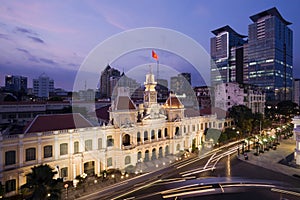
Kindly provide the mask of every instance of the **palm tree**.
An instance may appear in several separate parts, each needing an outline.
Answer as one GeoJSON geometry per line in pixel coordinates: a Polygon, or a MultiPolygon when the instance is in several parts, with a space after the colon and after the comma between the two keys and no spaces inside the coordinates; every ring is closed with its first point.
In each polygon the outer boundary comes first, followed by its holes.
{"type": "Polygon", "coordinates": [[[39,200],[43,200],[47,198],[50,199],[60,199],[60,195],[62,186],[61,187],[62,183],[57,180],[53,179],[54,175],[58,173],[57,172],[47,164],[43,165],[44,164],[37,166],[32,167],[32,172],[26,174],[27,178],[27,183],[20,188],[28,190],[30,194],[30,198],[29,199],[39,200]]]}

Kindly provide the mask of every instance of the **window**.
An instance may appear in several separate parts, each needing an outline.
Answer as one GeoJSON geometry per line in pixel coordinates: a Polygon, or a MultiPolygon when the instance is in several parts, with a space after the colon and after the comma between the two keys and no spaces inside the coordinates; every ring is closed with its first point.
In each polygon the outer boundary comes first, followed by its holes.
{"type": "Polygon", "coordinates": [[[141,142],[140,133],[141,132],[137,132],[137,142],[141,142]]]}
{"type": "Polygon", "coordinates": [[[161,129],[159,129],[158,132],[158,138],[161,138],[162,137],[161,133],[161,129]]]}
{"type": "Polygon", "coordinates": [[[90,138],[89,140],[85,140],[85,151],[91,151],[92,149],[92,141],[90,138]]]}
{"type": "Polygon", "coordinates": [[[16,151],[9,151],[5,152],[5,165],[9,165],[16,164],[16,151]]]}
{"type": "Polygon", "coordinates": [[[79,142],[77,141],[75,142],[74,143],[74,153],[79,153],[79,142]]]}
{"type": "Polygon", "coordinates": [[[36,158],[36,149],[34,148],[30,148],[26,149],[26,161],[29,161],[37,159],[36,158]]]}
{"type": "Polygon", "coordinates": [[[110,167],[112,166],[112,157],[111,157],[107,159],[107,166],[110,167]]]}
{"type": "Polygon", "coordinates": [[[60,155],[64,155],[68,154],[68,144],[67,143],[63,143],[61,144],[60,145],[60,155]]]}
{"type": "Polygon", "coordinates": [[[155,139],[155,131],[153,130],[151,130],[151,138],[152,140],[155,139]]]}
{"type": "Polygon", "coordinates": [[[192,130],[194,133],[195,129],[195,125],[192,125],[192,130]]]}
{"type": "Polygon", "coordinates": [[[180,149],[180,144],[177,144],[176,149],[178,152],[180,149]]]}
{"type": "Polygon", "coordinates": [[[113,140],[112,136],[107,136],[107,147],[110,147],[114,145],[114,138],[113,140]]]}
{"type": "Polygon", "coordinates": [[[68,177],[68,167],[63,167],[65,168],[61,168],[61,177],[63,177],[61,178],[68,177]]]}
{"type": "Polygon", "coordinates": [[[46,145],[48,146],[44,146],[44,158],[47,158],[52,157],[52,145],[46,145]]]}
{"type": "Polygon", "coordinates": [[[99,150],[102,149],[102,138],[98,138],[98,148],[99,150]]]}
{"type": "Polygon", "coordinates": [[[148,139],[148,132],[146,131],[144,131],[144,141],[147,141],[148,139]]]}
{"type": "Polygon", "coordinates": [[[203,123],[200,124],[201,130],[203,130],[203,123]]]}
{"type": "Polygon", "coordinates": [[[165,137],[169,136],[168,135],[168,129],[166,128],[165,127],[164,132],[165,137]]]}
{"type": "Polygon", "coordinates": [[[126,156],[125,159],[125,165],[127,165],[131,163],[131,157],[130,156],[126,156]]]}
{"type": "Polygon", "coordinates": [[[5,182],[5,191],[8,192],[15,191],[16,189],[16,179],[11,179],[13,180],[9,180],[5,182]]]}

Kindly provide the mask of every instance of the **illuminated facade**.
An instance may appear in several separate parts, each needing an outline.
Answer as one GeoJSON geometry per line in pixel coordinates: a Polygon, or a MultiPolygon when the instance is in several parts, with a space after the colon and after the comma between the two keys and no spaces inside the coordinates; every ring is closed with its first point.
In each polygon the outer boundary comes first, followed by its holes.
{"type": "Polygon", "coordinates": [[[243,46],[246,42],[244,39],[246,36],[239,34],[235,31],[228,25],[223,27],[221,27],[211,32],[216,35],[211,40],[211,56],[212,60],[211,69],[211,81],[213,85],[225,82],[234,82],[243,83],[243,69],[244,63],[243,59],[244,55],[243,50],[243,46]]]}
{"type": "Polygon", "coordinates": [[[144,103],[136,106],[128,95],[128,89],[120,87],[117,96],[112,102],[110,109],[110,122],[106,125],[95,127],[80,114],[70,114],[38,115],[34,119],[26,128],[23,134],[19,134],[11,135],[7,133],[1,133],[0,138],[0,180],[6,187],[6,195],[12,195],[17,193],[19,187],[26,183],[26,173],[30,172],[32,166],[47,163],[59,172],[57,176],[65,178],[63,180],[72,180],[78,175],[85,173],[89,175],[93,174],[100,175],[101,171],[112,168],[123,170],[134,167],[140,162],[150,162],[171,155],[176,155],[185,150],[191,150],[193,140],[198,147],[205,140],[204,133],[206,128],[224,129],[224,124],[231,124],[223,119],[217,119],[216,115],[203,116],[193,115],[185,110],[184,106],[176,96],[171,94],[165,103],[161,105],[157,103],[157,93],[155,89],[156,84],[153,74],[149,73],[146,77],[144,96],[144,103]]]}
{"type": "Polygon", "coordinates": [[[249,35],[248,40],[248,62],[249,84],[257,85],[265,90],[266,94],[266,101],[275,101],[292,100],[293,54],[293,31],[288,27],[291,23],[285,20],[280,14],[276,8],[271,8],[271,9],[261,12],[250,17],[253,23],[249,25],[248,30],[249,35]]]}

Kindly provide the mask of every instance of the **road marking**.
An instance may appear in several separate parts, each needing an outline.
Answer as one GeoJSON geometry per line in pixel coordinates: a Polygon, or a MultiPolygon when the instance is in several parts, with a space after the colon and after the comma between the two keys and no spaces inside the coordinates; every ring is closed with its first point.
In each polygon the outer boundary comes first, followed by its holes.
{"type": "Polygon", "coordinates": [[[300,193],[292,191],[283,190],[275,188],[271,188],[271,191],[281,193],[288,194],[296,196],[300,196],[300,193]]]}
{"type": "Polygon", "coordinates": [[[137,188],[125,193],[118,196],[114,198],[111,199],[114,200],[120,198],[129,194],[137,191],[150,186],[156,183],[161,181],[162,180],[157,180],[153,182],[137,188]]]}
{"type": "Polygon", "coordinates": [[[193,194],[204,193],[209,192],[213,192],[217,190],[214,189],[205,189],[203,190],[191,191],[179,193],[167,195],[163,196],[163,198],[169,198],[181,196],[193,194]]]}

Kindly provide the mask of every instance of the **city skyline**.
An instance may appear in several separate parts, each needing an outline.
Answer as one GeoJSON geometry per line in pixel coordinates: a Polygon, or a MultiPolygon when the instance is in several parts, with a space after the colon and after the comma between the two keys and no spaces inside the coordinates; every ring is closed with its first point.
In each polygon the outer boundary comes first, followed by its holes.
{"type": "MultiPolygon", "coordinates": [[[[298,2],[293,0],[288,3],[273,1],[247,1],[242,4],[238,1],[212,1],[206,2],[190,1],[189,4],[184,4],[180,1],[150,1],[141,2],[133,1],[116,1],[112,2],[106,1],[96,2],[92,1],[69,3],[56,1],[52,2],[42,2],[34,1],[28,2],[4,1],[0,7],[0,43],[2,47],[2,52],[0,62],[1,69],[0,78],[0,85],[4,86],[4,77],[9,74],[27,76],[29,80],[28,87],[32,86],[32,79],[37,77],[44,72],[50,77],[55,79],[55,87],[71,90],[77,70],[92,49],[111,36],[127,30],[144,27],[161,27],[178,31],[194,39],[209,53],[210,38],[214,36],[211,31],[223,26],[228,25],[241,34],[248,35],[248,26],[251,22],[249,17],[257,13],[275,6],[286,20],[294,23],[290,26],[294,33],[294,63],[294,78],[300,77],[300,71],[296,68],[300,64],[300,60],[297,56],[300,44],[297,39],[299,27],[296,22],[300,21],[300,16],[295,15],[298,2]],[[223,12],[225,7],[236,12],[223,12]]],[[[116,66],[110,60],[106,61],[120,70],[128,71],[132,62],[125,55],[121,63],[116,62],[116,66]]],[[[170,58],[169,65],[177,70],[185,70],[180,59],[176,55],[170,58]]],[[[150,52],[143,51],[137,53],[137,59],[146,63],[153,62],[150,52]]]]}

